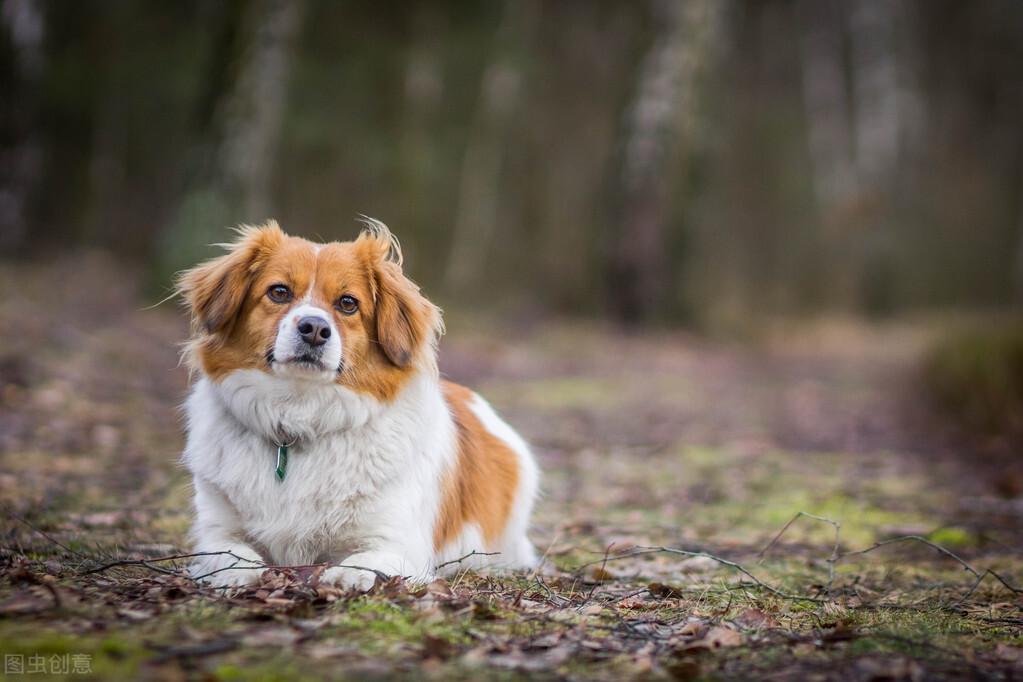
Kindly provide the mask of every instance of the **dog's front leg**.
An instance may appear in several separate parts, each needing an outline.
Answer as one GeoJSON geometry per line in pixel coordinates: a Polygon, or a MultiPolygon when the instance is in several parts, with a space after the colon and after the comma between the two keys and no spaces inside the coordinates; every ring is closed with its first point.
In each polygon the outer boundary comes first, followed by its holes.
{"type": "Polygon", "coordinates": [[[402,543],[382,543],[374,549],[360,552],[351,555],[325,571],[319,580],[323,583],[336,585],[344,589],[353,589],[364,592],[372,588],[378,576],[383,579],[399,576],[418,582],[428,582],[432,577],[432,571],[429,566],[428,553],[415,551],[414,543],[407,539],[402,543]]]}
{"type": "Polygon", "coordinates": [[[263,559],[257,551],[240,539],[243,533],[237,512],[228,499],[213,485],[197,477],[194,482],[196,521],[192,531],[194,542],[194,553],[198,554],[189,570],[191,576],[217,586],[236,586],[252,584],[258,581],[264,565],[263,559]]]}

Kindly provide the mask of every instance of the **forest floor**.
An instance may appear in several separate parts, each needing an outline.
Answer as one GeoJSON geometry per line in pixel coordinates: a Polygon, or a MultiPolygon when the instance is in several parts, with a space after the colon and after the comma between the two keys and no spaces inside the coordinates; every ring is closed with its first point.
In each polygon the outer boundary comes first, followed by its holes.
{"type": "Polygon", "coordinates": [[[545,476],[532,536],[547,562],[538,573],[489,578],[466,573],[424,586],[388,582],[361,596],[317,586],[314,570],[266,570],[257,588],[227,591],[197,585],[183,575],[187,545],[190,484],[177,459],[182,441],[179,411],[189,377],[176,358],[187,324],[172,302],[146,311],[114,270],[100,260],[82,265],[0,271],[0,425],[0,647],[7,675],[85,673],[104,679],[500,678],[597,679],[1021,679],[1023,666],[1023,478],[1018,469],[987,457],[987,444],[958,432],[928,409],[917,385],[917,362],[928,333],[916,324],[873,328],[835,323],[774,334],[755,346],[714,343],[676,333],[625,335],[606,327],[532,320],[489,334],[458,318],[450,319],[441,354],[444,374],[477,389],[533,443],[545,476]]]}

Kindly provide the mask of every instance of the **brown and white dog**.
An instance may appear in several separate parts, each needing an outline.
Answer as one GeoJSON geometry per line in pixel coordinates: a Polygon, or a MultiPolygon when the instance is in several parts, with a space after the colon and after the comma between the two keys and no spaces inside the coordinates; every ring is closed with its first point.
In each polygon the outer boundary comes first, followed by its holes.
{"type": "Polygon", "coordinates": [[[399,244],[383,224],[370,220],[355,242],[317,244],[285,234],[276,223],[242,228],[226,254],[183,273],[177,285],[192,313],[194,334],[185,356],[199,376],[187,401],[188,438],[182,459],[194,477],[194,550],[206,554],[192,566],[193,575],[223,586],[256,582],[262,565],[330,564],[320,581],[367,590],[379,574],[429,580],[442,564],[476,552],[470,559],[447,568],[534,568],[537,558],[526,532],[538,482],[538,470],[526,443],[473,391],[438,378],[435,347],[442,330],[441,313],[402,272],[399,244]]]}

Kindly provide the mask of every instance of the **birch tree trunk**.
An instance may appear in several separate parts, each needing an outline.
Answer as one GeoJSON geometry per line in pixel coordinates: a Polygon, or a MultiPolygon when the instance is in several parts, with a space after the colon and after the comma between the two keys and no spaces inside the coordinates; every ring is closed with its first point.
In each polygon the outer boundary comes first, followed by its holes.
{"type": "Polygon", "coordinates": [[[840,8],[830,0],[803,0],[798,7],[799,23],[804,27],[801,44],[802,60],[803,100],[808,129],[808,143],[812,168],[812,183],[818,210],[823,214],[833,213],[837,207],[850,203],[857,192],[851,107],[849,100],[847,72],[843,61],[844,29],[840,8]]]}
{"type": "Polygon", "coordinates": [[[685,3],[654,0],[652,7],[659,30],[640,65],[635,93],[625,112],[622,158],[619,182],[620,200],[617,230],[609,256],[610,298],[617,318],[627,324],[637,323],[649,317],[662,303],[670,284],[665,238],[672,201],[671,190],[678,180],[674,162],[693,136],[697,117],[696,81],[715,41],[724,3],[713,0],[694,0],[685,3]]]}
{"type": "Polygon", "coordinates": [[[862,228],[858,241],[859,261],[853,276],[855,284],[854,294],[857,307],[868,313],[881,314],[888,312],[893,304],[893,252],[897,225],[895,212],[896,182],[900,147],[900,126],[898,68],[898,56],[895,39],[900,5],[892,0],[859,0],[851,5],[850,34],[854,100],[856,163],[860,184],[862,228]]]}
{"type": "Polygon", "coordinates": [[[255,0],[247,17],[244,32],[246,37],[237,81],[221,112],[223,139],[218,158],[219,180],[227,194],[236,199],[246,221],[262,221],[268,217],[271,178],[283,119],[294,47],[300,29],[304,5],[303,0],[255,0]]]}
{"type": "Polygon", "coordinates": [[[163,230],[155,244],[156,275],[159,281],[167,281],[172,273],[206,255],[201,246],[223,241],[225,227],[242,223],[256,223],[271,218],[271,183],[286,102],[292,56],[301,27],[305,0],[252,0],[247,4],[227,4],[219,18],[221,42],[214,51],[206,71],[209,83],[197,102],[203,128],[191,153],[190,171],[175,219],[163,230]]]}
{"type": "Polygon", "coordinates": [[[450,291],[462,291],[479,282],[481,273],[485,270],[491,245],[499,220],[500,179],[508,134],[518,102],[522,77],[516,46],[524,42],[536,11],[535,3],[524,0],[506,0],[496,38],[494,53],[482,76],[479,100],[462,164],[459,186],[459,196],[444,282],[450,291]]]}
{"type": "Polygon", "coordinates": [[[837,298],[874,312],[882,312],[892,304],[891,277],[896,181],[900,148],[900,102],[899,63],[896,41],[899,4],[891,0],[858,0],[848,3],[825,0],[802,0],[798,14],[803,27],[802,46],[803,91],[815,200],[829,259],[839,264],[834,268],[828,284],[837,298]]]}
{"type": "Polygon", "coordinates": [[[897,4],[891,0],[859,0],[852,4],[850,31],[854,94],[856,167],[863,184],[873,192],[883,192],[894,174],[899,150],[899,97],[897,57],[895,39],[897,4]]]}

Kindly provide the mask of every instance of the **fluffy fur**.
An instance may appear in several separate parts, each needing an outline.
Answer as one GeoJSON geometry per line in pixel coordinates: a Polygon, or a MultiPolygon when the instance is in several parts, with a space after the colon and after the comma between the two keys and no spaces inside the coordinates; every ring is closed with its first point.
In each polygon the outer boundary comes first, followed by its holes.
{"type": "Polygon", "coordinates": [[[438,378],[435,347],[442,330],[440,313],[402,273],[400,247],[384,225],[371,220],[355,242],[316,244],[287,235],[273,222],[259,228],[244,228],[223,256],[183,273],[178,286],[192,314],[194,334],[185,354],[198,376],[186,405],[188,436],[182,460],[193,474],[195,493],[194,551],[208,554],[192,566],[193,575],[223,586],[256,582],[262,565],[330,564],[320,581],[367,590],[378,576],[400,575],[419,581],[431,579],[440,565],[474,552],[488,553],[446,568],[526,568],[536,566],[536,554],[525,534],[538,483],[538,471],[526,443],[477,394],[438,378]],[[329,331],[312,346],[301,327],[310,318],[326,321],[329,331]],[[293,443],[284,481],[274,474],[278,443],[293,443]]]}

